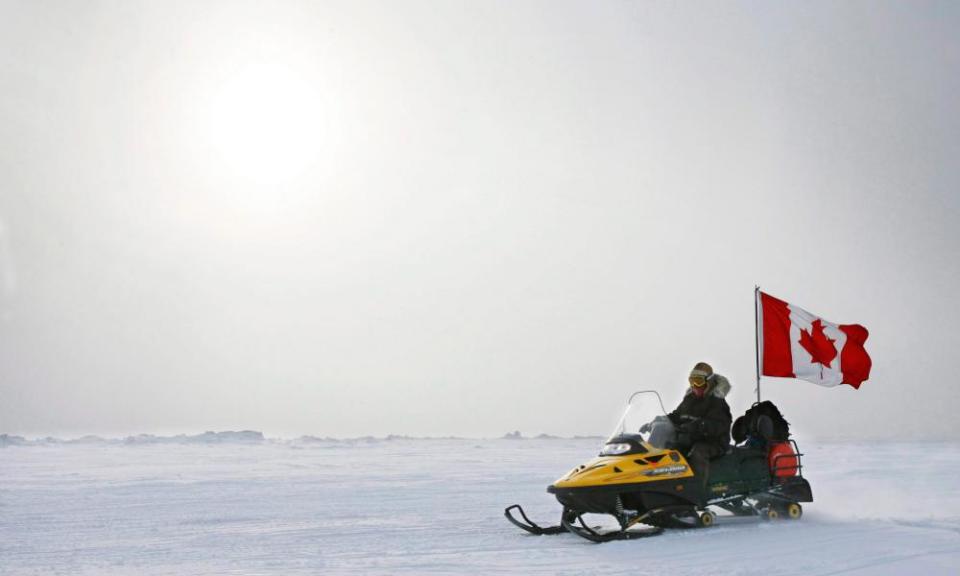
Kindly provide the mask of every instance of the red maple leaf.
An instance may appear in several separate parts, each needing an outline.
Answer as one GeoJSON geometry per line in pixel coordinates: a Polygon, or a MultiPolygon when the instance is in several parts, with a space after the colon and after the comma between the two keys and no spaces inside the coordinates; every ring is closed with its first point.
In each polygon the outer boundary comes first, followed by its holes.
{"type": "Polygon", "coordinates": [[[810,332],[802,329],[799,343],[812,356],[812,363],[819,363],[824,366],[830,368],[832,360],[837,357],[837,351],[834,345],[835,340],[826,336],[824,332],[824,326],[819,318],[812,323],[810,332]]]}

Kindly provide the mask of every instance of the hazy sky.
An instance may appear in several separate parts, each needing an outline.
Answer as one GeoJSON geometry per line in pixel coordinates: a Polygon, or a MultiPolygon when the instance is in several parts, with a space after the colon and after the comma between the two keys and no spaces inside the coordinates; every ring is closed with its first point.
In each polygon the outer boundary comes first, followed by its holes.
{"type": "Polygon", "coordinates": [[[732,380],[731,407],[741,413],[754,398],[753,285],[838,323],[861,323],[869,329],[874,372],[862,388],[822,388],[804,381],[765,379],[764,396],[778,403],[798,432],[818,436],[958,436],[960,396],[960,5],[952,2],[565,2],[489,1],[195,2],[0,0],[0,431],[31,436],[258,429],[269,435],[497,435],[518,428],[526,433],[601,434],[608,432],[630,390],[654,387],[676,405],[693,362],[704,359],[732,380]]]}

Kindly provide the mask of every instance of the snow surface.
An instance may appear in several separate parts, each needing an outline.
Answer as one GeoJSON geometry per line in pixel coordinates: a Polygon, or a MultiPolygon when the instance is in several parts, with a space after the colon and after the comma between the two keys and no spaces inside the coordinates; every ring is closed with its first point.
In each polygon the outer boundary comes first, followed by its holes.
{"type": "Polygon", "coordinates": [[[311,438],[281,442],[244,433],[202,439],[113,441],[92,438],[76,443],[13,440],[0,444],[0,574],[139,574],[554,574],[736,574],[806,574],[825,575],[960,574],[960,448],[944,443],[871,444],[802,442],[807,476],[816,498],[800,521],[730,523],[702,530],[673,531],[651,539],[595,545],[570,535],[536,537],[519,531],[501,516],[506,504],[522,503],[532,518],[553,524],[560,508],[544,488],[563,472],[596,454],[597,439],[416,440],[406,439],[339,441],[311,438]]]}

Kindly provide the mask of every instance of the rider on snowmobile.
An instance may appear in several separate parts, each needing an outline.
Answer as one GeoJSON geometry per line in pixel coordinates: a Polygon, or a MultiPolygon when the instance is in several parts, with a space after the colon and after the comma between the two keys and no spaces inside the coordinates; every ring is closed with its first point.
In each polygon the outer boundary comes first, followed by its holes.
{"type": "Polygon", "coordinates": [[[730,443],[730,433],[732,418],[729,406],[724,398],[730,389],[730,382],[722,375],[714,373],[712,367],[703,361],[694,366],[689,376],[689,388],[679,406],[667,416],[677,429],[675,448],[685,453],[696,474],[701,477],[702,485],[705,490],[710,459],[724,454],[730,443]]]}

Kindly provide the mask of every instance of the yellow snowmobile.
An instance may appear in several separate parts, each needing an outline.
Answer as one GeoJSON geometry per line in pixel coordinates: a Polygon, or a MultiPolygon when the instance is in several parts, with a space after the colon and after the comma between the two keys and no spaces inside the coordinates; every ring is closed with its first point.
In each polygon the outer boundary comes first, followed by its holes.
{"type": "Polygon", "coordinates": [[[756,437],[744,447],[732,446],[726,454],[711,460],[706,490],[680,450],[673,448],[678,438],[656,391],[639,391],[631,395],[615,431],[603,445],[598,457],[571,470],[547,488],[563,506],[560,525],[543,527],[530,520],[519,504],[506,508],[504,514],[510,522],[532,534],[545,535],[569,532],[594,542],[640,538],[660,534],[664,528],[710,527],[718,517],[714,509],[719,509],[731,516],[751,516],[770,519],[782,517],[797,519],[803,514],[800,502],[812,502],[811,486],[802,476],[801,456],[795,442],[769,442],[769,424],[760,420],[756,437]],[[582,516],[587,513],[612,515],[620,528],[609,530],[589,526],[582,516]]]}

